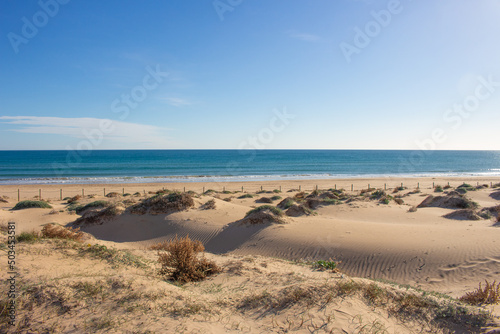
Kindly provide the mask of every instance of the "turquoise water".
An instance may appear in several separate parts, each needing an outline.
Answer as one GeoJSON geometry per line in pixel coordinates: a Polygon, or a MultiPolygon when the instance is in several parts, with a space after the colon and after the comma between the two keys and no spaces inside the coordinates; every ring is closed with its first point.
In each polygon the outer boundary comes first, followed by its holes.
{"type": "Polygon", "coordinates": [[[73,183],[181,182],[228,181],[300,179],[316,179],[339,178],[401,176],[500,176],[500,151],[420,151],[346,150],[113,150],[109,151],[78,152],[58,151],[0,151],[0,184],[73,183]]]}

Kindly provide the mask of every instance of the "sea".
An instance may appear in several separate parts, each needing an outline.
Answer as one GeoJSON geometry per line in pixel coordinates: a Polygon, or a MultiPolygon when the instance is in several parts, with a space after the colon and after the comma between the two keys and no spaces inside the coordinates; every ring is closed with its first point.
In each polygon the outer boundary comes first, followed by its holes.
{"type": "Polygon", "coordinates": [[[500,176],[500,151],[444,151],[406,150],[95,150],[93,151],[0,151],[0,184],[84,184],[109,183],[197,182],[225,182],[281,180],[324,179],[386,177],[421,177],[500,176]]]}

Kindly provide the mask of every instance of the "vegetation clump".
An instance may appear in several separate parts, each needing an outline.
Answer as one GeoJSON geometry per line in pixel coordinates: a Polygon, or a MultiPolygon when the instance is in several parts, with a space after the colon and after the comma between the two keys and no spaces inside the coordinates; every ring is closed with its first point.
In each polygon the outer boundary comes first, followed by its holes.
{"type": "Polygon", "coordinates": [[[45,225],[42,229],[41,236],[47,238],[51,238],[68,239],[81,241],[84,237],[84,233],[79,230],[79,228],[64,227],[53,223],[45,225]]]}
{"type": "Polygon", "coordinates": [[[255,201],[258,203],[271,203],[274,201],[271,198],[267,197],[262,197],[258,199],[255,201]]]}
{"type": "Polygon", "coordinates": [[[70,204],[76,202],[82,198],[82,196],[80,195],[76,195],[76,196],[69,198],[67,198],[67,203],[70,204]]]}
{"type": "Polygon", "coordinates": [[[120,197],[121,195],[119,193],[115,192],[111,192],[107,194],[106,193],[106,197],[111,198],[120,197]]]}
{"type": "Polygon", "coordinates": [[[434,196],[430,195],[421,203],[416,207],[420,208],[431,207],[435,207],[455,209],[474,209],[478,207],[478,204],[461,195],[439,196],[434,196]]]}
{"type": "Polygon", "coordinates": [[[241,221],[241,223],[257,224],[274,223],[281,223],[279,224],[285,223],[285,220],[283,219],[284,213],[281,209],[270,205],[262,205],[247,212],[245,216],[241,221]]]}
{"type": "Polygon", "coordinates": [[[211,195],[215,193],[216,193],[218,192],[212,189],[210,189],[206,190],[203,194],[204,195],[211,195]]]}
{"type": "Polygon", "coordinates": [[[281,210],[285,210],[289,208],[293,205],[294,205],[295,201],[293,198],[289,197],[287,197],[278,204],[277,207],[281,209],[281,210]]]}
{"type": "Polygon", "coordinates": [[[306,197],[306,193],[304,192],[300,192],[296,194],[295,193],[294,199],[298,201],[302,200],[306,197]]]}
{"type": "Polygon", "coordinates": [[[35,242],[38,238],[39,240],[39,233],[33,231],[31,232],[23,232],[16,236],[16,241],[20,243],[22,242],[31,243],[35,242]]]}
{"type": "Polygon", "coordinates": [[[475,220],[473,221],[481,220],[481,216],[478,215],[474,210],[470,209],[460,209],[445,215],[443,217],[448,219],[463,220],[475,220]]]}
{"type": "Polygon", "coordinates": [[[115,205],[111,205],[101,210],[90,210],[86,211],[83,215],[72,224],[76,226],[81,225],[101,225],[106,222],[119,215],[125,210],[122,206],[115,205]]]}
{"type": "Polygon", "coordinates": [[[102,208],[110,206],[111,204],[110,202],[102,200],[98,200],[100,201],[95,201],[87,204],[83,206],[79,206],[75,208],[75,212],[78,214],[80,214],[90,209],[102,208]]]}
{"type": "Polygon", "coordinates": [[[247,212],[247,213],[245,217],[247,217],[255,213],[257,213],[268,210],[269,211],[278,216],[283,216],[283,211],[280,209],[276,207],[269,205],[262,205],[247,212]]]}
{"type": "Polygon", "coordinates": [[[144,259],[134,255],[128,251],[122,250],[118,250],[113,248],[109,248],[104,245],[95,244],[90,246],[82,247],[79,250],[79,254],[84,255],[90,255],[91,257],[99,259],[105,261],[111,265],[117,267],[121,265],[125,265],[140,268],[147,268],[147,265],[144,259]]]}
{"type": "Polygon", "coordinates": [[[251,194],[245,194],[238,197],[238,199],[241,199],[251,198],[255,197],[251,194]]]}
{"type": "Polygon", "coordinates": [[[161,266],[160,274],[180,283],[184,283],[202,280],[207,277],[221,272],[221,268],[214,262],[208,260],[203,257],[199,258],[198,254],[204,251],[204,247],[200,241],[192,240],[187,236],[184,238],[179,238],[177,236],[172,241],[154,246],[158,250],[158,260],[161,266]]]}
{"type": "Polygon", "coordinates": [[[173,212],[186,210],[194,206],[194,200],[190,194],[184,193],[175,192],[167,195],[156,195],[145,200],[129,208],[132,214],[147,214],[147,213],[155,215],[158,214],[167,214],[173,212]]]}
{"type": "Polygon", "coordinates": [[[27,200],[19,202],[11,209],[14,210],[19,210],[33,208],[37,208],[52,209],[53,207],[48,203],[44,201],[38,201],[27,200]]]}
{"type": "Polygon", "coordinates": [[[214,199],[212,199],[208,201],[204,204],[203,204],[201,208],[204,210],[209,210],[214,209],[216,208],[216,204],[214,199]]]}
{"type": "Polygon", "coordinates": [[[293,205],[288,208],[285,212],[286,215],[292,217],[296,217],[306,215],[316,215],[317,213],[309,208],[302,205],[293,204],[293,205]]]}
{"type": "Polygon", "coordinates": [[[316,261],[313,266],[318,269],[321,270],[328,270],[335,271],[337,268],[337,263],[333,261],[318,260],[320,261],[316,261]]]}
{"type": "Polygon", "coordinates": [[[471,292],[466,293],[465,295],[460,298],[460,300],[467,303],[471,305],[496,304],[500,303],[500,282],[497,284],[495,280],[491,285],[488,281],[485,281],[485,285],[483,288],[480,282],[479,287],[475,290],[471,292]]]}

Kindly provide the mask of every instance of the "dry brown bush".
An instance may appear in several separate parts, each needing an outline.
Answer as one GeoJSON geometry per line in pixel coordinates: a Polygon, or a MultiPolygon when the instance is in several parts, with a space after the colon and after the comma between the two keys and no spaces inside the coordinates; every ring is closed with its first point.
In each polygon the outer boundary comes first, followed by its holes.
{"type": "Polygon", "coordinates": [[[479,283],[479,287],[475,290],[467,293],[459,299],[462,301],[472,305],[491,304],[495,304],[500,303],[500,282],[497,284],[495,280],[491,285],[487,280],[485,285],[483,289],[481,283],[479,283]]]}
{"type": "Polygon", "coordinates": [[[41,233],[43,237],[50,238],[68,239],[77,240],[82,240],[84,236],[84,232],[81,232],[79,228],[64,227],[59,225],[53,224],[46,224],[42,229],[41,233]]]}
{"type": "Polygon", "coordinates": [[[305,192],[300,192],[296,194],[295,194],[294,198],[298,200],[303,199],[307,196],[306,195],[305,192]]]}
{"type": "Polygon", "coordinates": [[[76,202],[82,198],[82,196],[81,195],[77,195],[73,197],[72,197],[66,201],[70,204],[76,202]]]}
{"type": "Polygon", "coordinates": [[[221,268],[213,262],[208,260],[203,257],[199,258],[197,253],[204,252],[204,247],[200,241],[192,240],[187,236],[184,238],[179,238],[176,236],[172,241],[152,246],[151,248],[158,250],[159,262],[161,266],[160,274],[168,277],[178,282],[183,283],[194,281],[199,281],[211,275],[221,272],[221,268]],[[162,250],[167,252],[160,252],[162,250]]]}
{"type": "Polygon", "coordinates": [[[111,198],[113,198],[121,196],[122,195],[116,192],[111,192],[107,194],[106,193],[106,197],[111,198]]]}

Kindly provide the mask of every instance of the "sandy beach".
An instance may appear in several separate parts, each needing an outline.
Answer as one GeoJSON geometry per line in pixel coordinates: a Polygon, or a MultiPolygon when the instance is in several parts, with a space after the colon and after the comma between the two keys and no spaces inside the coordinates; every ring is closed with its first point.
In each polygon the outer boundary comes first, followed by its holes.
{"type": "MultiPolygon", "coordinates": [[[[62,225],[73,224],[82,215],[68,210],[67,197],[85,194],[77,200],[81,206],[101,199],[124,206],[123,213],[99,224],[81,223],[77,227],[93,236],[94,242],[122,250],[145,253],[152,257],[148,247],[161,241],[170,240],[177,236],[186,236],[201,241],[209,255],[223,260],[250,257],[276,266],[275,273],[291,270],[282,260],[309,263],[320,260],[336,261],[342,275],[397,283],[428,291],[433,291],[457,298],[476,288],[479,282],[499,280],[500,274],[500,230],[495,215],[477,219],[459,215],[448,217],[443,216],[458,212],[457,208],[440,206],[418,207],[428,196],[448,196],[465,182],[475,188],[462,196],[472,203],[477,203],[476,214],[500,204],[499,191],[490,186],[500,182],[500,178],[436,179],[432,178],[308,180],[279,182],[206,183],[75,185],[16,185],[0,186],[0,196],[6,196],[1,204],[0,223],[16,222],[17,233],[41,230],[43,224],[54,223],[62,225]],[[248,211],[261,205],[262,197],[272,198],[269,205],[278,206],[286,198],[308,197],[318,187],[317,195],[343,189],[350,199],[333,203],[309,201],[310,213],[286,216],[284,224],[267,223],[247,225],[239,223],[248,211]],[[134,206],[162,189],[183,191],[192,191],[194,204],[191,208],[167,214],[134,214],[124,207],[134,206]],[[54,210],[40,209],[10,210],[17,202],[18,188],[22,200],[35,198],[42,189],[42,199],[49,201],[54,210]],[[385,203],[374,196],[377,189],[390,199],[385,203]],[[203,206],[212,199],[214,203],[214,209],[204,210],[203,206]],[[445,187],[444,193],[436,193],[433,186],[445,187]]],[[[34,279],[39,275],[53,278],[69,270],[57,260],[47,261],[45,265],[31,263],[28,253],[20,255],[22,271],[34,279]],[[49,271],[57,266],[57,275],[49,271]]],[[[399,324],[395,322],[386,326],[397,333],[399,324]]],[[[309,275],[308,270],[301,268],[302,275],[309,275]]],[[[493,310],[498,317],[498,308],[493,310]]]]}

